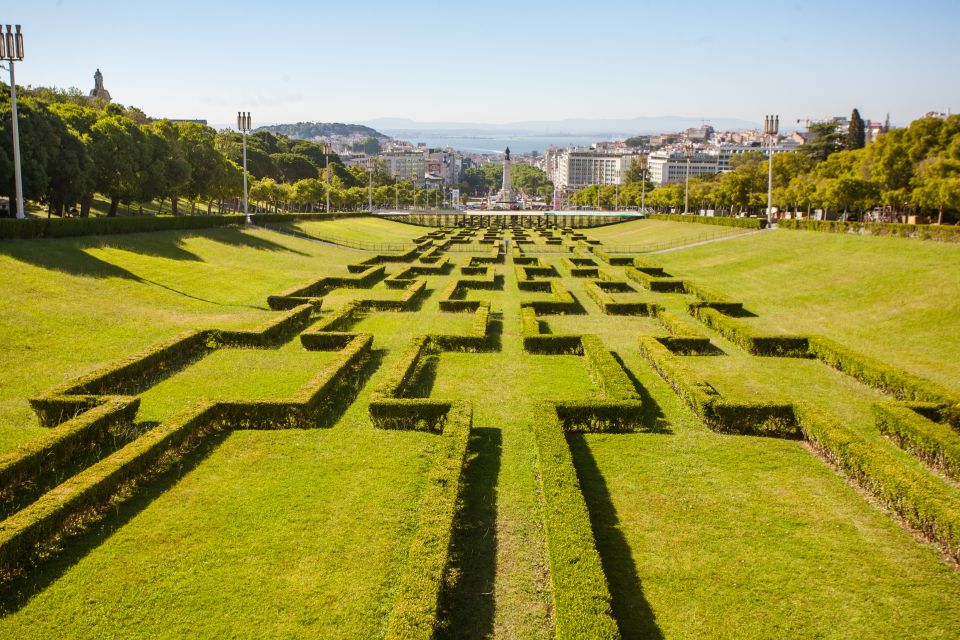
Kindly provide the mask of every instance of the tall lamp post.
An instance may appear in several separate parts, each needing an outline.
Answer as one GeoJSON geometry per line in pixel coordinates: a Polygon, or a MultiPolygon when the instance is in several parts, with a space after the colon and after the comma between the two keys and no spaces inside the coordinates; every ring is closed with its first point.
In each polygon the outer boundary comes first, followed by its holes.
{"type": "Polygon", "coordinates": [[[368,205],[369,213],[372,214],[373,210],[372,198],[373,192],[372,190],[373,186],[373,182],[374,162],[373,158],[368,158],[367,163],[367,169],[369,176],[368,201],[368,205]]]}
{"type": "Polygon", "coordinates": [[[25,218],[24,200],[23,195],[19,138],[16,85],[14,63],[24,60],[24,44],[20,25],[15,25],[15,32],[9,24],[6,24],[6,34],[0,32],[0,58],[9,64],[11,101],[14,171],[15,184],[16,218],[25,218]]]}
{"type": "Polygon", "coordinates": [[[645,213],[645,186],[647,178],[648,164],[648,157],[643,157],[641,161],[642,162],[641,177],[641,213],[645,213]]]}
{"type": "Polygon", "coordinates": [[[688,213],[689,178],[691,158],[693,154],[693,146],[688,144],[684,148],[684,154],[686,158],[685,181],[684,208],[684,214],[688,213]]]}
{"type": "Polygon", "coordinates": [[[768,225],[772,223],[772,167],[774,142],[778,133],[779,125],[779,115],[766,115],[764,123],[764,132],[768,141],[769,162],[768,167],[768,198],[767,217],[768,225]]]}
{"type": "Polygon", "coordinates": [[[329,153],[329,144],[325,143],[323,147],[325,162],[324,174],[325,178],[325,210],[328,214],[330,211],[330,176],[329,153]]]}
{"type": "Polygon", "coordinates": [[[243,205],[246,225],[250,225],[252,221],[250,216],[248,202],[248,183],[247,160],[247,136],[252,127],[252,120],[249,112],[238,112],[237,121],[237,128],[242,133],[243,161],[243,205]]]}

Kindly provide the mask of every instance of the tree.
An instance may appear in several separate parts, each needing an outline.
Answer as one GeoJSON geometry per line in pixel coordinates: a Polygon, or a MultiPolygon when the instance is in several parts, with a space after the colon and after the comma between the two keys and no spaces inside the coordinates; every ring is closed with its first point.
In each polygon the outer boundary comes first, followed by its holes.
{"type": "Polygon", "coordinates": [[[865,124],[858,110],[854,108],[850,118],[844,146],[845,150],[854,150],[864,148],[865,144],[865,124]]]}
{"type": "Polygon", "coordinates": [[[303,179],[318,177],[318,171],[315,165],[305,156],[298,154],[285,152],[273,154],[270,157],[282,182],[293,183],[303,179]]]}
{"type": "Polygon", "coordinates": [[[809,126],[808,131],[810,139],[798,149],[817,162],[825,160],[832,154],[842,149],[842,137],[835,124],[830,121],[826,122],[814,123],[809,126]]]}
{"type": "Polygon", "coordinates": [[[942,224],[945,210],[960,210],[960,160],[943,157],[935,159],[931,159],[922,164],[915,182],[916,187],[912,194],[912,198],[915,205],[922,209],[938,211],[938,224],[942,224]]]}
{"type": "Polygon", "coordinates": [[[132,197],[137,191],[138,175],[144,163],[145,137],[142,130],[130,120],[122,116],[112,115],[99,120],[91,127],[90,140],[90,154],[95,166],[94,177],[94,188],[110,198],[109,216],[116,216],[121,199],[132,197]]]}

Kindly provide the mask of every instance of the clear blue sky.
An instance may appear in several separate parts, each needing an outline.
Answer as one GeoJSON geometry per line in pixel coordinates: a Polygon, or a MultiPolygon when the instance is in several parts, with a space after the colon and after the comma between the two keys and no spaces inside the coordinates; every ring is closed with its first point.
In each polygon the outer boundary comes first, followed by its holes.
{"type": "Polygon", "coordinates": [[[895,122],[907,122],[929,110],[960,109],[960,56],[957,52],[960,5],[956,0],[730,1],[557,0],[464,2],[455,0],[273,2],[178,0],[140,1],[13,0],[5,3],[0,20],[24,24],[27,58],[18,68],[19,84],[92,87],[94,70],[100,67],[115,101],[139,106],[152,116],[206,118],[212,123],[229,123],[240,109],[252,110],[255,123],[308,120],[355,122],[385,116],[435,121],[499,122],[572,118],[620,118],[663,115],[733,117],[759,121],[764,113],[777,112],[789,123],[798,118],[847,114],[857,105],[865,118],[881,119],[889,111],[895,122]]]}

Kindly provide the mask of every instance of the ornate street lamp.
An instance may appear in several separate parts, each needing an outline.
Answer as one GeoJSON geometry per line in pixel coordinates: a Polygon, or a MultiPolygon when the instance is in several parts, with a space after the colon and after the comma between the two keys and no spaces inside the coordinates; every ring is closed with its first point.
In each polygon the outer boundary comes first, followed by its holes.
{"type": "Polygon", "coordinates": [[[14,63],[24,60],[24,43],[20,25],[11,26],[7,24],[5,34],[0,30],[0,60],[5,60],[9,64],[12,122],[13,150],[15,184],[16,218],[25,218],[19,138],[16,85],[14,63]]]}
{"type": "Polygon", "coordinates": [[[252,122],[250,112],[238,112],[237,121],[237,128],[242,133],[243,159],[243,204],[246,224],[250,225],[252,221],[250,216],[248,202],[248,182],[247,159],[247,136],[252,127],[252,122]]]}
{"type": "Polygon", "coordinates": [[[767,138],[768,144],[769,159],[768,172],[768,201],[767,214],[768,226],[772,221],[772,164],[774,151],[773,148],[779,128],[779,115],[766,115],[764,125],[764,133],[767,138]]]}

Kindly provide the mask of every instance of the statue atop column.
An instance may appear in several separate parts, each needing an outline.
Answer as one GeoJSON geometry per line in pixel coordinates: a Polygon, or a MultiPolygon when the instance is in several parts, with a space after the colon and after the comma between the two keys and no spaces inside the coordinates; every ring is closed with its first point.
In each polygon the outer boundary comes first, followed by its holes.
{"type": "Polygon", "coordinates": [[[512,208],[516,203],[511,184],[511,156],[509,147],[507,147],[504,154],[503,163],[502,187],[496,202],[501,206],[507,208],[512,208]]]}
{"type": "Polygon", "coordinates": [[[101,99],[111,103],[112,99],[110,93],[104,88],[103,81],[103,76],[99,69],[97,69],[94,75],[95,85],[94,89],[90,91],[90,97],[96,99],[101,99]]]}

